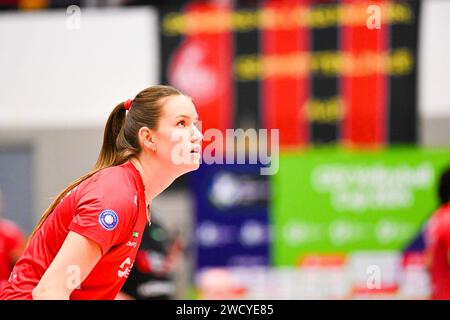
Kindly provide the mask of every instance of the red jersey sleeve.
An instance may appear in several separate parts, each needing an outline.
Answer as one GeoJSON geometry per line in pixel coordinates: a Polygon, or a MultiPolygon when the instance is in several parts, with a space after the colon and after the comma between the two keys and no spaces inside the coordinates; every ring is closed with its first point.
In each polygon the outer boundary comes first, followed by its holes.
{"type": "Polygon", "coordinates": [[[80,190],[80,196],[76,205],[76,212],[68,229],[97,242],[101,246],[102,254],[104,254],[112,247],[122,242],[126,235],[131,234],[134,221],[137,217],[137,208],[133,201],[133,193],[125,187],[128,186],[118,177],[103,176],[90,183],[84,190],[80,190]]]}

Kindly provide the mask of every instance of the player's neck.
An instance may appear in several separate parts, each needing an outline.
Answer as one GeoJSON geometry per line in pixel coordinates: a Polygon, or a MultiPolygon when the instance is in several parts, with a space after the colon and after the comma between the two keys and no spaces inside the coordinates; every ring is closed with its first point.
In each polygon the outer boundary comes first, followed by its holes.
{"type": "Polygon", "coordinates": [[[153,199],[166,189],[178,176],[175,174],[170,174],[167,169],[161,167],[157,161],[149,157],[141,154],[140,156],[136,157],[130,159],[141,175],[144,185],[145,191],[149,201],[151,203],[153,199]]]}

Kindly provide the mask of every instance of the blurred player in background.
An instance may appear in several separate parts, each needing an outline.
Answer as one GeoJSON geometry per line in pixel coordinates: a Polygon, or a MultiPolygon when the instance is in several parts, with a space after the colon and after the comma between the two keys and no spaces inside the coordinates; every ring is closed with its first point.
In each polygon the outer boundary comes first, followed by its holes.
{"type": "Polygon", "coordinates": [[[170,233],[164,225],[159,223],[152,211],[152,221],[151,226],[146,226],[135,262],[130,274],[123,287],[121,292],[116,299],[131,300],[168,300],[176,298],[176,283],[175,274],[177,265],[180,260],[182,253],[182,244],[180,236],[174,233],[170,233]]]}
{"type": "Polygon", "coordinates": [[[442,174],[440,178],[438,191],[440,206],[436,212],[432,216],[427,225],[425,237],[426,246],[427,266],[430,274],[431,286],[431,298],[437,300],[450,300],[450,166],[442,174]]]}
{"type": "Polygon", "coordinates": [[[22,253],[25,242],[25,236],[19,226],[12,221],[3,218],[4,205],[2,193],[0,189],[0,293],[7,284],[7,282],[14,265],[22,253]]]}
{"type": "Polygon", "coordinates": [[[171,86],[152,86],[140,92],[135,98],[118,104],[111,113],[105,127],[103,144],[94,170],[80,178],[60,193],[44,214],[32,234],[27,248],[13,269],[6,288],[0,294],[0,299],[114,299],[121,289],[132,268],[146,224],[150,222],[149,206],[152,200],[180,176],[199,167],[202,135],[197,126],[198,115],[191,99],[171,86]]]}

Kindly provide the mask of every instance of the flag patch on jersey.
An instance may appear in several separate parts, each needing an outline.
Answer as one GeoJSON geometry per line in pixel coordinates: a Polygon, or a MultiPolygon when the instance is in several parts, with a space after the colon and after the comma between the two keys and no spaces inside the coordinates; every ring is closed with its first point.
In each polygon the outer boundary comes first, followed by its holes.
{"type": "Polygon", "coordinates": [[[102,211],[99,216],[99,222],[102,227],[107,230],[110,231],[114,230],[117,227],[119,220],[117,213],[112,210],[109,209],[102,211]]]}

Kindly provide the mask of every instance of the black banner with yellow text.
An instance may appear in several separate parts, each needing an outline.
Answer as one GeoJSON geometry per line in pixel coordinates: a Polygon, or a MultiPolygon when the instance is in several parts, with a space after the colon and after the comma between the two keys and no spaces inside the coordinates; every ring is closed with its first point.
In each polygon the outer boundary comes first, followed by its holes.
{"type": "Polygon", "coordinates": [[[203,124],[203,130],[214,128],[223,132],[227,128],[256,128],[279,129],[280,147],[302,147],[313,144],[342,143],[358,147],[385,146],[391,144],[415,143],[417,139],[417,34],[420,4],[418,0],[381,0],[377,1],[349,0],[265,0],[261,1],[236,1],[234,5],[224,2],[193,1],[183,6],[165,6],[160,15],[162,82],[177,86],[193,98],[203,124]]]}

